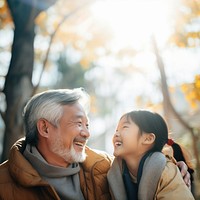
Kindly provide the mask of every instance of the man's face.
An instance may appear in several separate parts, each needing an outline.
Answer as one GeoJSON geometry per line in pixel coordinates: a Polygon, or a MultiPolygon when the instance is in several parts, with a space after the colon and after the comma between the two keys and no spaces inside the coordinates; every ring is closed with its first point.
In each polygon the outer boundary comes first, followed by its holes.
{"type": "Polygon", "coordinates": [[[49,147],[50,151],[56,156],[57,156],[65,160],[67,163],[82,162],[84,161],[86,157],[85,150],[85,146],[90,135],[89,131],[88,130],[88,119],[82,107],[79,103],[75,103],[75,104],[63,106],[64,110],[63,115],[60,120],[59,124],[57,127],[53,126],[54,125],[50,126],[51,132],[50,130],[49,147]]]}

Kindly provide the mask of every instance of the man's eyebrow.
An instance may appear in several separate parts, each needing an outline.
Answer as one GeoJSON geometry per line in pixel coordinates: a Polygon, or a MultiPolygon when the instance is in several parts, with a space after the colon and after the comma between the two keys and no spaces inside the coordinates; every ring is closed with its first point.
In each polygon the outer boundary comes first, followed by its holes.
{"type": "Polygon", "coordinates": [[[74,118],[83,118],[83,115],[75,115],[74,118]]]}
{"type": "Polygon", "coordinates": [[[88,122],[90,120],[86,117],[84,116],[86,115],[78,114],[74,116],[73,119],[82,119],[86,118],[88,122]]]}

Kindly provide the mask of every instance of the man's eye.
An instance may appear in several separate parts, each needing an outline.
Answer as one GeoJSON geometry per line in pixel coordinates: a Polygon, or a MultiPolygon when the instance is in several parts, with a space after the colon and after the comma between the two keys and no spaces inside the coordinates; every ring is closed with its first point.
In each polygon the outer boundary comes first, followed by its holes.
{"type": "Polygon", "coordinates": [[[77,122],[77,125],[80,126],[82,125],[82,122],[77,122]]]}
{"type": "Polygon", "coordinates": [[[86,128],[89,129],[89,124],[86,124],[86,128]]]}
{"type": "Polygon", "coordinates": [[[123,128],[130,128],[127,126],[123,126],[123,128]]]}

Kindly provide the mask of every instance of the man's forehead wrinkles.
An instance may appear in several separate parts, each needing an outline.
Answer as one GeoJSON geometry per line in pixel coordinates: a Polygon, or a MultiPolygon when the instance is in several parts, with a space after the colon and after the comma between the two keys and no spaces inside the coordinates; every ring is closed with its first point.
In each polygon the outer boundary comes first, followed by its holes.
{"type": "Polygon", "coordinates": [[[88,122],[88,119],[86,115],[84,114],[76,114],[76,116],[75,114],[73,118],[76,119],[86,119],[88,122]]]}

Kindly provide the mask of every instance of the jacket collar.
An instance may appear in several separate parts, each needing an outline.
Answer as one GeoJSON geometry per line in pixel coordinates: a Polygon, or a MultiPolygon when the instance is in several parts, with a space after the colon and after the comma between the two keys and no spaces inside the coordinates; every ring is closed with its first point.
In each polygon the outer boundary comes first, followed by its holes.
{"type": "MultiPolygon", "coordinates": [[[[154,199],[154,195],[155,195],[159,180],[166,164],[166,159],[164,155],[159,152],[155,152],[152,154],[145,160],[141,179],[139,184],[138,193],[138,199],[141,200],[150,200],[154,199]]],[[[126,193],[123,181],[122,174],[122,160],[119,158],[115,158],[114,162],[113,162],[112,166],[107,175],[112,194],[115,198],[117,200],[126,200],[126,193]]]]}
{"type": "Polygon", "coordinates": [[[22,139],[18,140],[12,147],[10,152],[8,164],[9,171],[11,175],[17,182],[26,187],[34,186],[39,185],[47,185],[49,184],[44,181],[43,181],[39,174],[25,158],[23,155],[23,152],[25,148],[26,144],[25,140],[23,137],[22,139]]]}

